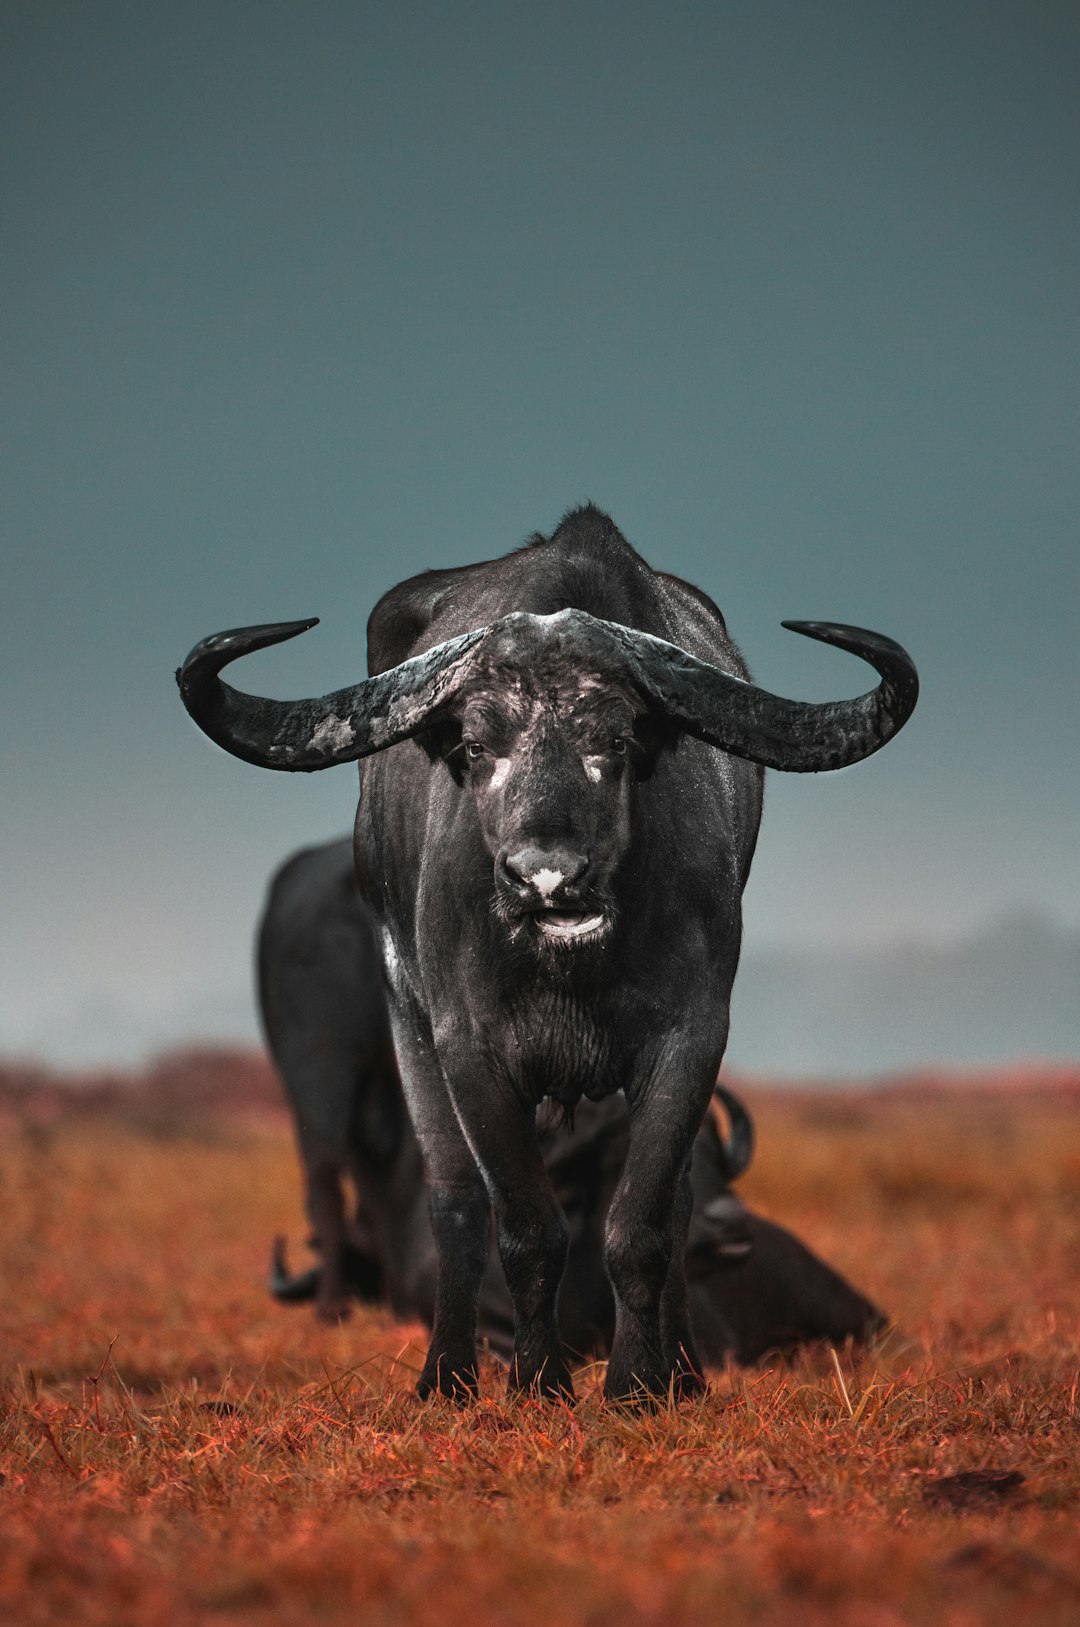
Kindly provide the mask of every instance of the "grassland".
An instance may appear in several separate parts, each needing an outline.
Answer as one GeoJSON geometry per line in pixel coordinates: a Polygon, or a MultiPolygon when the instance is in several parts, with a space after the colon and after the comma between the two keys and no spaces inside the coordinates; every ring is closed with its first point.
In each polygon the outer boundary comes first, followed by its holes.
{"type": "Polygon", "coordinates": [[[318,1329],[306,1310],[271,1305],[262,1287],[272,1233],[302,1234],[299,1183],[290,1136],[258,1063],[193,1057],[176,1061],[136,1089],[103,1082],[80,1097],[8,1074],[0,1092],[0,1379],[0,1619],[17,1624],[358,1623],[540,1623],[572,1627],[747,1623],[875,1627],[1080,1622],[1080,1076],[951,1088],[915,1084],[871,1095],[745,1089],[758,1117],[760,1155],[742,1190],[749,1201],[797,1230],[892,1314],[894,1329],[863,1357],[827,1352],[745,1373],[716,1373],[708,1398],[683,1409],[633,1417],[600,1404],[600,1370],[581,1374],[577,1409],[503,1400],[496,1367],[484,1367],[485,1400],[465,1412],[412,1395],[424,1334],[367,1311],[337,1330],[318,1329]]]}

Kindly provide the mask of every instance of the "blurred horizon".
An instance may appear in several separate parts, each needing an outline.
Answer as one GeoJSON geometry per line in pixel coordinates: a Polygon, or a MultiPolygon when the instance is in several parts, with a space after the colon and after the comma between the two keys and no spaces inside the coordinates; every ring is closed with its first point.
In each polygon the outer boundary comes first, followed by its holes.
{"type": "MultiPolygon", "coordinates": [[[[820,617],[880,629],[912,651],[924,686],[915,718],[886,752],[838,776],[769,776],[763,832],[745,902],[745,962],[736,989],[732,1055],[841,1050],[851,1007],[815,973],[779,983],[775,957],[824,955],[845,989],[864,959],[969,943],[1025,911],[1068,945],[1080,936],[1075,646],[1080,593],[1080,10],[1051,0],[914,0],[903,8],[750,0],[555,4],[531,13],[471,0],[437,14],[411,0],[88,6],[9,0],[0,55],[3,217],[0,522],[5,569],[0,646],[5,702],[0,1057],[33,1048],[78,1060],[253,1021],[248,984],[252,934],[268,876],[288,852],[349,828],[356,774],[264,775],[213,750],[182,713],[171,672],[197,639],[227,626],[322,615],[318,630],[246,662],[239,685],[270,695],[325,693],[360,676],[367,612],[404,575],[504,553],[587,497],[605,508],[649,563],[697,582],[720,603],[759,683],[800,699],[839,698],[867,687],[862,664],[782,631],[781,619],[820,617]]],[[[1006,1046],[1042,1020],[1048,1046],[1075,1032],[1039,996],[1022,937],[1011,933],[1016,1019],[1001,971],[988,1009],[958,970],[956,1036],[935,1006],[935,1044],[1006,1046]]],[[[881,1050],[904,1048],[903,1016],[881,1009],[881,1050]]]]}
{"type": "MultiPolygon", "coordinates": [[[[934,1067],[963,1070],[1080,1062],[1080,933],[1069,933],[1034,912],[1019,910],[1001,915],[972,934],[946,941],[908,939],[815,951],[796,948],[756,950],[743,955],[732,1001],[732,1032],[723,1067],[739,1074],[849,1083],[934,1067]]],[[[252,966],[228,988],[207,988],[184,1003],[149,1010],[144,1006],[87,1002],[54,1012],[47,1030],[26,1032],[0,1052],[0,1063],[79,1070],[142,1068],[167,1054],[208,1045],[262,1046],[252,966]]]]}

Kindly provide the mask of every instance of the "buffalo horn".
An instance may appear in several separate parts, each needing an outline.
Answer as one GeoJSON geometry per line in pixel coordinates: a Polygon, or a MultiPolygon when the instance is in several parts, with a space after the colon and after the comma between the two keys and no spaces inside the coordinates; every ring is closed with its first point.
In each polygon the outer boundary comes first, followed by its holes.
{"type": "Polygon", "coordinates": [[[752,1118],[740,1099],[723,1085],[718,1082],[714,1088],[714,1098],[722,1104],[729,1120],[729,1134],[725,1141],[718,1137],[725,1179],[729,1182],[737,1180],[747,1169],[752,1161],[754,1150],[754,1128],[752,1118]]]}
{"type": "Polygon", "coordinates": [[[905,724],[919,695],[917,673],[905,650],[888,638],[866,630],[823,622],[784,622],[785,627],[859,656],[874,666],[883,680],[876,688],[853,700],[816,704],[781,699],[654,636],[571,609],[544,617],[515,612],[491,626],[461,634],[381,674],[321,698],[284,702],[256,697],[225,685],[218,676],[222,667],[241,656],[291,638],[317,624],[315,620],[243,628],[213,635],[196,646],[176,674],[182,698],[191,716],[209,737],[233,755],[262,767],[288,771],[312,771],[355,760],[420,732],[469,671],[466,656],[490,634],[544,627],[551,636],[580,635],[604,665],[609,652],[655,709],[712,746],[769,767],[803,773],[838,769],[873,754],[905,724]]]}
{"type": "Polygon", "coordinates": [[[223,666],[240,657],[292,638],[318,624],[313,619],[230,630],[206,638],[191,651],[176,676],[185,708],[204,733],[230,753],[257,766],[279,770],[310,772],[357,759],[419,733],[458,676],[466,654],[485,636],[483,627],[450,640],[382,674],[320,698],[285,702],[252,696],[223,683],[218,675],[223,666]]]}
{"type": "Polygon", "coordinates": [[[784,621],[783,627],[850,652],[871,664],[883,679],[876,688],[855,699],[820,704],[789,701],[741,680],[667,642],[613,623],[602,624],[627,655],[632,680],[653,700],[656,710],[716,748],[772,768],[796,772],[817,772],[842,768],[875,753],[902,727],[913,711],[919,691],[915,666],[901,646],[885,636],[863,629],[833,623],[784,621]]]}
{"type": "Polygon", "coordinates": [[[316,1266],[291,1278],[288,1272],[285,1239],[279,1236],[274,1241],[269,1282],[269,1289],[272,1297],[282,1302],[297,1303],[314,1300],[317,1296],[322,1274],[322,1266],[316,1266]]]}

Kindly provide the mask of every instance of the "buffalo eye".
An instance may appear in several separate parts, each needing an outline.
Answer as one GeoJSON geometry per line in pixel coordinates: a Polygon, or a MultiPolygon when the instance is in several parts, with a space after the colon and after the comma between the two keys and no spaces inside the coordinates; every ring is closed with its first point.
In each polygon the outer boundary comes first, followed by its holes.
{"type": "Polygon", "coordinates": [[[611,744],[611,748],[614,753],[619,756],[626,756],[629,749],[629,743],[626,737],[620,735],[614,737],[611,744]]]}
{"type": "Polygon", "coordinates": [[[484,746],[476,740],[469,740],[464,743],[464,750],[466,757],[470,760],[476,760],[483,756],[485,752],[484,746]]]}

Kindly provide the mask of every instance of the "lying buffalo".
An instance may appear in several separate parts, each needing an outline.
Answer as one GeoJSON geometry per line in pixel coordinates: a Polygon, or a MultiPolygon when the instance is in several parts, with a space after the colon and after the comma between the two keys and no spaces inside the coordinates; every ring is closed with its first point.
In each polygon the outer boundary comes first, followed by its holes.
{"type": "MultiPolygon", "coordinates": [[[[323,1320],[343,1315],[351,1298],[390,1305],[400,1318],[432,1323],[437,1269],[420,1149],[405,1107],[391,1044],[375,929],[355,883],[351,842],[347,840],[299,852],[283,866],[272,882],[258,943],[260,998],[267,1037],[293,1110],[307,1184],[307,1202],[322,1264],[290,1278],[281,1242],[276,1247],[270,1289],[282,1301],[314,1300],[323,1320]],[[350,1175],[358,1195],[354,1213],[346,1214],[342,1178],[350,1175]]],[[[864,1339],[884,1325],[880,1312],[789,1232],[747,1210],[730,1187],[750,1162],[753,1136],[749,1118],[736,1097],[717,1089],[732,1126],[726,1142],[711,1115],[695,1139],[691,1167],[694,1203],[685,1256],[692,1326],[705,1364],[752,1363],[768,1352],[815,1340],[864,1339]]],[[[569,1254],[559,1302],[559,1328],[568,1351],[581,1357],[609,1351],[614,1327],[614,1301],[602,1260],[603,1222],[626,1156],[628,1133],[625,1103],[609,1098],[578,1104],[573,1128],[551,1125],[542,1135],[545,1163],[570,1231],[569,1254]]],[[[493,1238],[479,1300],[479,1330],[493,1350],[509,1359],[513,1348],[513,1307],[493,1238]]]]}

